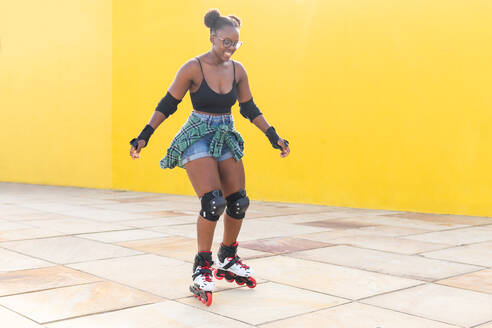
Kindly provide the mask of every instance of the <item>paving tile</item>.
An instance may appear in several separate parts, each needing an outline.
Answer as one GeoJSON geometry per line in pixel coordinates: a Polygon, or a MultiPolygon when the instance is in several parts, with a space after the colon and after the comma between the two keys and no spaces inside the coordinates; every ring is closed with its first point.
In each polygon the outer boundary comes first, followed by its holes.
{"type": "Polygon", "coordinates": [[[288,206],[275,207],[269,206],[262,206],[261,202],[253,201],[249,207],[245,218],[248,219],[255,218],[278,217],[282,217],[299,214],[316,213],[323,213],[328,211],[323,208],[318,208],[310,206],[300,207],[288,205],[288,206]]]}
{"type": "MultiPolygon", "coordinates": [[[[479,305],[486,306],[488,301],[480,298],[492,296],[490,280],[489,245],[492,241],[492,218],[404,212],[315,205],[253,201],[251,205],[239,236],[239,255],[254,269],[258,285],[254,290],[219,280],[212,307],[207,308],[193,298],[188,290],[191,280],[191,263],[196,252],[196,221],[200,201],[194,196],[189,196],[65,187],[0,183],[0,191],[4,196],[0,204],[0,298],[27,296],[105,283],[121,283],[147,293],[180,301],[187,304],[168,301],[122,309],[105,310],[104,293],[98,295],[101,301],[92,303],[99,306],[82,317],[69,319],[71,315],[67,309],[73,302],[64,303],[50,296],[51,308],[44,313],[69,313],[68,318],[42,326],[52,328],[103,327],[124,328],[212,326],[253,327],[241,321],[249,315],[249,324],[277,327],[331,327],[380,328],[406,327],[452,328],[431,315],[438,314],[453,319],[459,316],[460,300],[472,304],[463,308],[480,328],[492,328],[492,316],[487,319],[479,305]],[[423,310],[423,314],[387,309],[360,303],[417,289],[426,283],[414,278],[435,282],[435,286],[446,288],[427,292],[423,298],[433,302],[429,308],[416,306],[422,297],[415,297],[415,301],[387,301],[391,305],[423,310]],[[75,259],[83,261],[65,266],[54,266],[57,260],[70,261],[75,259]],[[340,302],[322,302],[316,297],[329,297],[340,302]],[[64,238],[70,238],[84,242],[53,242],[64,238]],[[117,248],[134,253],[123,255],[113,253],[117,248]],[[7,246],[25,248],[14,251],[6,250],[7,246]],[[112,249],[98,248],[102,245],[116,247],[112,249]],[[345,304],[350,300],[360,300],[358,303],[345,304]],[[111,312],[96,314],[100,309],[111,312]],[[42,257],[52,262],[40,261],[42,257]]],[[[0,327],[16,328],[12,317],[39,328],[35,322],[0,306],[0,327]]],[[[215,233],[214,255],[222,238],[223,226],[221,219],[215,233]]],[[[472,326],[451,321],[458,327],[472,326]]],[[[88,293],[78,292],[77,297],[88,293]]]]}
{"type": "Polygon", "coordinates": [[[288,218],[296,216],[301,217],[305,216],[319,219],[340,218],[372,216],[386,214],[398,214],[402,212],[379,210],[361,209],[342,207],[334,207],[326,206],[316,207],[316,205],[287,203],[286,205],[278,205],[282,203],[271,203],[267,206],[265,202],[255,201],[249,207],[248,214],[250,209],[262,214],[267,218],[275,216],[288,218]]]}
{"type": "Polygon", "coordinates": [[[24,240],[29,239],[42,238],[60,236],[64,235],[66,233],[40,228],[29,228],[27,229],[20,229],[4,231],[0,231],[0,242],[7,241],[24,240]]]}
{"type": "MultiPolygon", "coordinates": [[[[161,217],[165,217],[186,216],[186,213],[182,212],[166,210],[161,210],[163,211],[153,211],[145,212],[144,214],[152,216],[161,217]]],[[[199,214],[195,215],[198,216],[198,215],[199,214]]]]}
{"type": "Polygon", "coordinates": [[[66,236],[60,237],[8,242],[1,242],[0,246],[12,250],[35,257],[51,261],[59,264],[72,263],[107,258],[136,255],[141,253],[137,251],[131,250],[125,248],[77,237],[66,236]]]}
{"type": "Polygon", "coordinates": [[[0,232],[4,232],[14,230],[23,229],[32,228],[32,226],[27,224],[24,224],[23,224],[4,220],[0,221],[0,232]]]}
{"type": "Polygon", "coordinates": [[[348,208],[340,207],[323,205],[305,204],[298,203],[274,202],[255,200],[251,206],[256,209],[262,209],[266,208],[275,209],[289,208],[298,209],[308,209],[312,212],[321,212],[336,211],[345,210],[348,208]]]}
{"type": "Polygon", "coordinates": [[[164,297],[172,299],[190,296],[189,287],[192,281],[192,264],[174,259],[153,255],[141,255],[129,257],[113,259],[94,261],[69,265],[69,267],[86,272],[101,277],[164,297]]]}
{"type": "Polygon", "coordinates": [[[411,255],[423,252],[445,248],[449,248],[449,244],[442,244],[412,240],[401,238],[382,236],[361,235],[361,236],[342,237],[329,240],[333,244],[341,244],[372,249],[385,251],[411,255]]]}
{"type": "Polygon", "coordinates": [[[15,252],[0,248],[0,273],[5,272],[21,270],[45,267],[52,266],[55,265],[49,262],[37,259],[21,254],[15,252]]]}
{"type": "Polygon", "coordinates": [[[492,319],[492,295],[439,285],[431,284],[426,284],[408,289],[374,297],[362,301],[363,303],[370,304],[411,314],[460,326],[468,327],[486,322],[492,319]]]}
{"type": "MultiPolygon", "coordinates": [[[[144,213],[150,211],[157,209],[155,205],[150,205],[147,203],[133,203],[129,202],[127,203],[123,203],[112,201],[106,204],[92,204],[86,205],[90,208],[100,211],[108,211],[112,212],[113,211],[117,213],[124,212],[131,213],[131,216],[135,218],[135,214],[139,216],[135,219],[150,217],[150,216],[144,213]]],[[[113,218],[112,222],[119,222],[117,221],[128,219],[126,216],[122,218],[113,218]]]]}
{"type": "Polygon", "coordinates": [[[408,227],[399,226],[381,225],[375,225],[373,226],[365,227],[358,229],[358,235],[372,235],[379,236],[396,237],[417,234],[429,232],[429,230],[420,229],[408,227]]]}
{"type": "Polygon", "coordinates": [[[47,289],[100,281],[100,278],[75,270],[61,266],[55,266],[51,267],[26,270],[22,270],[5,273],[0,273],[0,296],[4,296],[9,295],[37,291],[47,289]]]}
{"type": "Polygon", "coordinates": [[[335,307],[287,319],[261,325],[262,328],[292,328],[307,327],[330,328],[414,328],[458,328],[458,326],[443,323],[402,313],[354,302],[354,303],[345,304],[335,307]]]}
{"type": "Polygon", "coordinates": [[[393,217],[404,218],[429,222],[453,223],[458,224],[467,225],[471,225],[492,224],[492,218],[457,215],[445,215],[425,213],[400,213],[398,214],[384,214],[387,216],[393,217]]]}
{"type": "Polygon", "coordinates": [[[369,222],[375,225],[384,225],[395,226],[435,231],[457,228],[467,227],[467,225],[445,222],[427,222],[419,220],[415,220],[403,218],[394,217],[382,215],[376,216],[367,216],[360,220],[360,218],[352,218],[342,219],[348,221],[365,223],[369,222]]]}
{"type": "Polygon", "coordinates": [[[13,213],[5,216],[5,219],[10,221],[22,223],[22,221],[38,220],[53,219],[59,219],[72,218],[72,217],[60,214],[48,212],[38,211],[36,211],[32,213],[19,213],[15,214],[13,213]]]}
{"type": "Polygon", "coordinates": [[[492,226],[482,226],[478,227],[472,227],[445,231],[426,233],[418,235],[410,236],[404,238],[415,240],[425,241],[448,244],[453,245],[458,245],[482,242],[487,241],[492,241],[492,226]]]}
{"type": "Polygon", "coordinates": [[[37,323],[14,312],[4,308],[0,306],[0,320],[2,327],[11,328],[44,328],[37,323]]]}
{"type": "MultiPolygon", "coordinates": [[[[146,240],[123,242],[118,243],[118,245],[144,252],[156,254],[188,262],[193,262],[195,254],[197,253],[197,243],[196,239],[178,236],[172,236],[163,238],[146,240]]],[[[243,259],[266,256],[270,256],[273,254],[244,248],[241,243],[238,249],[238,255],[243,259]]],[[[215,242],[212,246],[213,258],[217,253],[220,243],[215,242]]]]}
{"type": "MultiPolygon", "coordinates": [[[[200,200],[184,201],[162,200],[163,201],[158,201],[134,203],[117,203],[90,206],[95,210],[119,213],[125,212],[129,214],[128,216],[122,214],[119,218],[115,218],[115,220],[121,220],[136,219],[148,217],[156,217],[151,213],[161,212],[159,216],[161,217],[166,216],[170,217],[179,213],[179,216],[192,214],[194,215],[198,215],[200,208],[200,200]]],[[[100,213],[104,215],[104,212],[100,213]]]]}
{"type": "Polygon", "coordinates": [[[155,227],[163,226],[176,225],[189,224],[196,223],[197,219],[197,215],[193,216],[189,216],[169,217],[158,218],[144,219],[135,220],[119,221],[118,224],[123,226],[140,228],[155,227]]]}
{"type": "MultiPolygon", "coordinates": [[[[36,210],[28,208],[25,208],[21,206],[12,205],[0,204],[0,219],[9,219],[11,215],[30,215],[42,213],[41,211],[36,210]]],[[[2,196],[4,196],[3,193],[2,196]]]]}
{"type": "Polygon", "coordinates": [[[136,203],[152,201],[158,200],[162,200],[162,197],[156,196],[142,196],[138,197],[132,197],[124,198],[108,199],[111,200],[121,203],[136,203]]]}
{"type": "MultiPolygon", "coordinates": [[[[292,236],[298,234],[327,231],[329,228],[304,226],[295,224],[289,224],[274,222],[269,222],[261,220],[250,220],[244,222],[242,225],[239,237],[239,242],[243,241],[279,237],[283,237],[292,236]]],[[[188,224],[190,225],[168,226],[149,228],[150,230],[192,238],[196,238],[196,224],[188,224]]],[[[218,242],[222,240],[224,228],[220,221],[215,228],[214,240],[218,242]]]]}
{"type": "MultiPolygon", "coordinates": [[[[106,210],[120,212],[127,212],[132,213],[132,217],[136,214],[142,218],[149,217],[157,217],[151,214],[154,213],[161,212],[161,215],[157,216],[162,217],[180,216],[187,215],[190,210],[186,209],[182,209],[181,211],[165,210],[162,208],[166,208],[170,201],[155,201],[153,202],[127,203],[120,203],[100,204],[90,205],[91,208],[102,210],[106,210]]],[[[198,215],[198,211],[194,210],[192,214],[198,215]]],[[[123,217],[123,221],[124,220],[129,218],[123,217]]]]}
{"type": "Polygon", "coordinates": [[[431,258],[446,260],[489,267],[492,267],[492,242],[486,242],[482,243],[464,246],[449,248],[444,250],[429,252],[421,254],[426,257],[431,258]]]}
{"type": "Polygon", "coordinates": [[[23,221],[23,223],[28,224],[33,227],[43,228],[44,229],[62,232],[68,234],[72,234],[91,233],[107,231],[122,230],[128,229],[128,227],[112,223],[110,224],[81,219],[73,218],[68,219],[44,220],[23,221]]]}
{"type": "Polygon", "coordinates": [[[78,205],[73,205],[62,203],[43,203],[41,204],[28,204],[26,207],[52,212],[75,217],[89,219],[95,221],[109,222],[142,218],[142,217],[148,217],[139,213],[133,213],[126,211],[108,210],[95,208],[93,207],[78,205]]]}
{"type": "Polygon", "coordinates": [[[214,293],[213,305],[208,308],[200,302],[192,297],[179,300],[180,302],[192,305],[202,309],[244,322],[255,325],[270,321],[301,314],[341,304],[347,302],[346,300],[319,293],[304,290],[293,287],[269,282],[258,285],[253,289],[245,287],[214,293]]]}
{"type": "Polygon", "coordinates": [[[492,294],[492,268],[483,270],[450,278],[438,281],[436,283],[449,286],[454,287],[482,292],[492,294]]]}
{"type": "Polygon", "coordinates": [[[98,328],[188,328],[194,327],[211,328],[225,327],[236,328],[253,328],[253,326],[228,318],[205,311],[202,311],[191,306],[172,301],[164,301],[158,303],[147,305],[106,313],[93,315],[59,322],[45,325],[44,326],[48,328],[87,328],[91,327],[98,328]]]}
{"type": "Polygon", "coordinates": [[[345,209],[345,211],[347,211],[364,215],[378,215],[397,214],[402,213],[404,212],[398,211],[387,210],[375,209],[353,208],[345,207],[346,208],[341,207],[341,209],[345,209]]]}
{"type": "Polygon", "coordinates": [[[331,243],[329,242],[334,239],[343,237],[360,236],[368,235],[373,236],[385,236],[392,237],[409,235],[413,234],[422,233],[428,232],[428,230],[419,229],[394,226],[380,225],[373,226],[355,229],[338,230],[334,230],[314,233],[302,234],[297,235],[296,237],[323,242],[331,243]]]}
{"type": "Polygon", "coordinates": [[[335,219],[345,218],[364,217],[360,214],[355,214],[351,212],[337,212],[329,211],[331,212],[309,213],[304,213],[289,215],[273,216],[269,216],[262,218],[263,220],[284,223],[300,223],[318,221],[322,220],[335,219]]]}
{"type": "Polygon", "coordinates": [[[158,302],[162,299],[153,295],[124,286],[110,282],[96,282],[82,285],[59,288],[37,292],[4,297],[0,297],[0,304],[14,311],[32,319],[40,323],[44,323],[93,313],[102,312],[139,305],[158,302]]]}
{"type": "Polygon", "coordinates": [[[192,262],[197,251],[197,244],[196,239],[177,236],[169,236],[169,237],[147,240],[134,241],[120,242],[116,244],[118,245],[147,253],[151,253],[188,262],[192,262]]]}
{"type": "Polygon", "coordinates": [[[460,274],[472,272],[482,268],[470,265],[453,263],[416,256],[411,256],[366,249],[361,249],[348,246],[334,246],[321,249],[310,250],[286,254],[288,256],[335,264],[389,274],[407,278],[429,281],[446,278],[460,274]]]}
{"type": "MultiPolygon", "coordinates": [[[[357,222],[353,222],[346,220],[336,220],[330,219],[332,220],[324,220],[308,222],[298,223],[297,224],[316,227],[322,227],[334,229],[353,229],[357,228],[368,227],[372,225],[369,221],[367,223],[357,222]]],[[[362,221],[362,218],[361,220],[358,221],[362,221]]]]}
{"type": "Polygon", "coordinates": [[[29,219],[44,218],[57,215],[59,214],[49,212],[41,211],[20,206],[12,205],[0,205],[0,219],[5,219],[11,221],[16,221],[20,220],[29,219]]]}
{"type": "Polygon", "coordinates": [[[156,232],[152,231],[149,231],[138,229],[133,229],[129,230],[117,231],[109,232],[105,232],[89,234],[84,234],[78,235],[78,237],[90,239],[103,242],[110,243],[126,241],[135,240],[149,239],[154,238],[161,238],[168,235],[161,233],[156,232]]]}
{"type": "Polygon", "coordinates": [[[276,256],[267,258],[251,260],[247,263],[254,269],[254,276],[264,278],[268,280],[288,285],[350,299],[357,299],[367,297],[386,292],[418,285],[424,283],[420,281],[394,277],[387,275],[322,263],[299,259],[290,258],[282,256],[276,256]]]}
{"type": "Polygon", "coordinates": [[[275,253],[277,254],[304,250],[318,248],[331,246],[331,244],[314,241],[304,239],[289,237],[276,237],[278,238],[273,238],[254,240],[246,241],[241,243],[242,247],[264,252],[275,253]]]}

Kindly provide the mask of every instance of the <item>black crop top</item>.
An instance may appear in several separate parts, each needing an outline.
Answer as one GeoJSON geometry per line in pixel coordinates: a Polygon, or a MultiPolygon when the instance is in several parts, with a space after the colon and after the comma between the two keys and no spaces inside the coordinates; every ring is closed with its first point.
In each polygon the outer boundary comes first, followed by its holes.
{"type": "Polygon", "coordinates": [[[237,93],[235,75],[235,66],[234,61],[232,61],[233,65],[234,75],[232,90],[225,94],[221,94],[217,93],[210,88],[205,79],[203,72],[202,66],[200,60],[196,58],[199,62],[202,73],[203,78],[199,88],[196,92],[190,94],[191,101],[194,109],[202,112],[222,114],[231,112],[231,108],[235,103],[237,99],[237,93]]]}

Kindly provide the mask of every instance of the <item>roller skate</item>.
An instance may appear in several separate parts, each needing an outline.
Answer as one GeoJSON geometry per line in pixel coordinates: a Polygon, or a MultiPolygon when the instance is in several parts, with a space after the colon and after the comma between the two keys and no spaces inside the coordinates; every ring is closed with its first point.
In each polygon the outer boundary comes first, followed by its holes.
{"type": "Polygon", "coordinates": [[[251,276],[253,272],[251,268],[241,262],[240,258],[237,254],[238,243],[236,241],[232,246],[228,247],[221,243],[217,256],[217,269],[213,272],[216,279],[220,280],[224,278],[229,282],[235,281],[237,284],[241,286],[245,284],[250,288],[254,288],[256,285],[256,280],[251,276]]]}
{"type": "Polygon", "coordinates": [[[213,263],[212,258],[211,252],[199,252],[195,257],[192,276],[193,280],[193,285],[189,286],[190,291],[194,294],[194,297],[201,301],[201,302],[207,306],[210,306],[212,302],[212,293],[215,289],[215,285],[213,280],[212,269],[211,267],[213,263]]]}

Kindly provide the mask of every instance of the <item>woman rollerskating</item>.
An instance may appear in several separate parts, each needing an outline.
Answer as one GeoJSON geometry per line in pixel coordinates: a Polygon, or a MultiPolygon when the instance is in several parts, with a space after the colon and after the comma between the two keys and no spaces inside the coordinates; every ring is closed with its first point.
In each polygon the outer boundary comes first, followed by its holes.
{"type": "Polygon", "coordinates": [[[210,30],[211,49],[207,52],[187,61],[179,70],[165,97],[160,101],[150,120],[138,137],[131,141],[130,157],[139,158],[140,150],[148,144],[150,136],[163,121],[177,110],[177,106],[188,90],[194,110],[173,140],[160,164],[162,169],[178,167],[185,168],[192,185],[201,202],[201,208],[197,221],[197,237],[198,251],[195,257],[192,276],[193,282],[189,290],[207,306],[211,305],[214,286],[213,262],[211,250],[216,222],[224,212],[224,235],[216,260],[217,270],[214,275],[218,279],[226,278],[229,282],[235,281],[240,285],[247,284],[251,289],[256,285],[251,268],[242,262],[237,254],[237,239],[249,202],[245,187],[245,175],[242,161],[244,145],[241,135],[235,130],[230,108],[238,101],[241,115],[248,119],[266,135],[274,148],[281,150],[281,157],[287,157],[290,151],[287,141],[279,137],[273,127],[268,124],[263,115],[253,101],[246,71],[242,64],[230,58],[242,43],[239,39],[240,19],[235,16],[221,16],[218,10],[212,9],[205,14],[205,24],[210,30]]]}

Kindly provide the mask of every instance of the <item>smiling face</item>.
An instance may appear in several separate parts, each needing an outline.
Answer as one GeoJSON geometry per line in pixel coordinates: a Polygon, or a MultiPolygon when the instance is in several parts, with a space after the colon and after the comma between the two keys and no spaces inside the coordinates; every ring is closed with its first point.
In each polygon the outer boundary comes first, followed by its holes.
{"type": "Polygon", "coordinates": [[[210,35],[210,39],[213,45],[212,51],[216,54],[215,55],[223,61],[228,61],[236,50],[235,46],[239,40],[239,29],[235,27],[231,26],[224,26],[214,32],[216,33],[210,35]],[[223,44],[232,44],[227,47],[223,44]]]}

